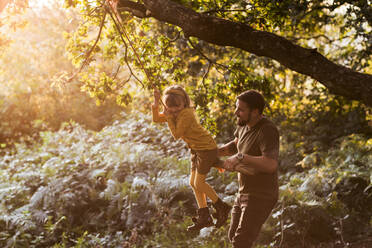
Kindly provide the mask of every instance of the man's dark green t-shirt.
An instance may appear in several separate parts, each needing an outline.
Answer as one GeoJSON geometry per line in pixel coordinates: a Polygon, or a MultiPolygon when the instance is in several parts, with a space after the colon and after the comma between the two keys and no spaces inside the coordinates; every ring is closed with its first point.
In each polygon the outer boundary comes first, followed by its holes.
{"type": "MultiPolygon", "coordinates": [[[[238,126],[234,134],[238,138],[237,149],[241,153],[253,156],[265,156],[277,160],[279,155],[279,133],[277,127],[271,121],[264,117],[255,125],[251,129],[247,125],[243,126],[238,126]]],[[[239,193],[243,194],[247,194],[261,198],[272,199],[278,198],[278,175],[276,170],[274,173],[265,173],[256,171],[254,175],[247,175],[240,173],[238,174],[239,180],[239,193]]]]}

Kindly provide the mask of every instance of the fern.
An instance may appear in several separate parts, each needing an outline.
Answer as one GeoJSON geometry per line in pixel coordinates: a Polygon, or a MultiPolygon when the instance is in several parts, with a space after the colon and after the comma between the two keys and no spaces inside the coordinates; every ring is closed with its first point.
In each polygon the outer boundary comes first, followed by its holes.
{"type": "MultiPolygon", "coordinates": [[[[184,216],[191,216],[196,208],[194,198],[188,183],[189,162],[187,150],[182,142],[174,142],[166,127],[152,125],[149,116],[135,113],[98,132],[87,131],[77,124],[68,125],[56,132],[45,132],[41,134],[42,142],[28,146],[22,143],[16,145],[14,150],[9,150],[0,160],[0,247],[72,247],[84,244],[88,247],[118,247],[126,242],[136,247],[224,247],[226,236],[221,230],[199,238],[185,233],[184,229],[192,220],[184,216]],[[139,239],[135,242],[130,241],[135,233],[135,229],[145,239],[139,239]]],[[[349,211],[333,192],[335,184],[352,173],[364,180],[370,176],[367,166],[371,161],[369,154],[372,141],[358,136],[353,136],[340,142],[340,147],[324,152],[318,152],[322,163],[312,168],[302,168],[301,172],[289,172],[281,177],[281,194],[283,203],[298,206],[295,210],[284,215],[279,208],[275,210],[277,218],[270,219],[267,232],[270,237],[281,234],[279,217],[286,218],[288,226],[299,220],[303,210],[315,203],[338,217],[343,217],[349,211]],[[316,196],[314,189],[322,196],[316,196]],[[354,169],[355,164],[361,165],[354,169]]],[[[236,180],[233,174],[217,174],[213,174],[208,180],[224,199],[233,199],[233,195],[226,196],[224,186],[236,180]]],[[[305,229],[299,229],[304,238],[305,229]]],[[[366,226],[362,222],[361,231],[366,226]]]]}

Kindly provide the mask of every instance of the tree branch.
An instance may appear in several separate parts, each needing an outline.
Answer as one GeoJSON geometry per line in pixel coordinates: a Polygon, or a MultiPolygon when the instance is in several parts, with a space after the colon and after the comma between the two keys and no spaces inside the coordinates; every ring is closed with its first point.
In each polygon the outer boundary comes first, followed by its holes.
{"type": "Polygon", "coordinates": [[[245,12],[248,10],[244,9],[223,9],[219,8],[217,9],[212,9],[207,11],[201,12],[204,14],[222,13],[229,12],[245,12]]]}
{"type": "MultiPolygon", "coordinates": [[[[193,36],[211,43],[222,46],[230,46],[242,49],[258,56],[263,56],[271,58],[292,70],[311,77],[324,85],[329,89],[331,93],[347,97],[351,99],[359,100],[372,107],[372,75],[357,72],[343,66],[334,63],[323,56],[314,49],[309,49],[301,47],[282,37],[272,33],[256,30],[247,25],[199,13],[191,9],[170,0],[143,0],[144,4],[142,10],[146,9],[145,13],[146,17],[151,16],[160,21],[166,22],[177,26],[183,29],[184,33],[188,36],[193,36]]],[[[121,0],[119,5],[129,5],[127,0],[121,0]]]]}
{"type": "Polygon", "coordinates": [[[128,61],[128,46],[123,36],[123,35],[119,21],[121,21],[116,19],[114,14],[112,12],[110,8],[108,11],[108,12],[118,32],[123,43],[125,47],[124,58],[124,60],[126,64],[128,69],[129,69],[130,73],[142,86],[144,89],[144,85],[143,83],[134,73],[128,61]]]}
{"type": "Polygon", "coordinates": [[[86,66],[90,63],[90,57],[92,53],[96,47],[101,36],[101,35],[104,25],[106,18],[107,13],[105,10],[100,24],[100,25],[98,34],[95,41],[93,45],[88,51],[85,56],[84,60],[80,67],[78,71],[74,73],[71,77],[67,79],[67,82],[71,82],[83,69],[86,66]]]}
{"type": "Polygon", "coordinates": [[[131,1],[126,0],[122,0],[118,2],[117,8],[120,14],[120,11],[127,11],[131,13],[135,16],[141,18],[147,17],[146,16],[146,9],[144,5],[131,1]]]}

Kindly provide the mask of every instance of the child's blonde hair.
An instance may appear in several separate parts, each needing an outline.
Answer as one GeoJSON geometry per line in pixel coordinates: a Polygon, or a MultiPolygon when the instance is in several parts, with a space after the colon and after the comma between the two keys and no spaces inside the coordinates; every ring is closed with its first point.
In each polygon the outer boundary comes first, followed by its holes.
{"type": "Polygon", "coordinates": [[[171,107],[178,107],[184,104],[184,107],[190,107],[191,103],[190,98],[184,89],[184,88],[178,85],[174,85],[165,89],[164,94],[164,101],[166,106],[171,107]]]}

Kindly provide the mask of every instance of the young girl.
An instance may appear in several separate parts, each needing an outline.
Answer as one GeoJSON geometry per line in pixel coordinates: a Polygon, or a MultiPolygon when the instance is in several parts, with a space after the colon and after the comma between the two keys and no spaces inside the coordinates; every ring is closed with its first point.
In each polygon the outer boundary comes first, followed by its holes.
{"type": "Polygon", "coordinates": [[[212,215],[217,219],[215,226],[220,228],[226,221],[231,207],[220,199],[214,190],[209,184],[205,182],[206,176],[212,166],[217,166],[220,161],[217,155],[217,145],[210,133],[202,127],[196,118],[193,108],[190,107],[190,98],[184,89],[181,86],[175,85],[167,88],[164,92],[164,99],[165,108],[163,113],[159,113],[159,101],[161,96],[158,89],[154,89],[154,103],[152,106],[152,116],[154,122],[167,122],[169,128],[173,137],[177,139],[181,138],[186,142],[191,151],[191,159],[192,167],[191,169],[190,184],[192,188],[199,208],[197,211],[197,217],[193,218],[194,224],[188,227],[188,231],[198,230],[213,225],[213,221],[210,215],[207,205],[206,196],[211,200],[216,210],[216,214],[212,215]]]}

